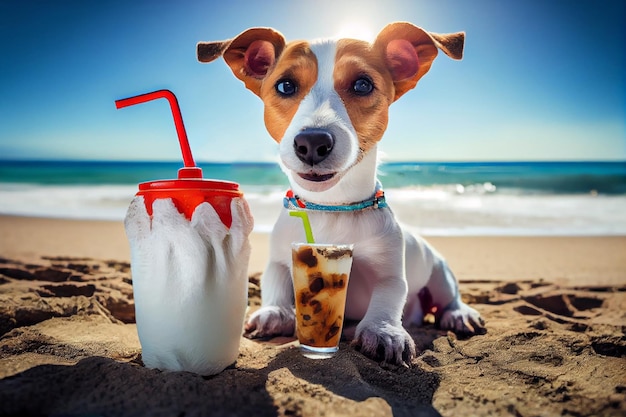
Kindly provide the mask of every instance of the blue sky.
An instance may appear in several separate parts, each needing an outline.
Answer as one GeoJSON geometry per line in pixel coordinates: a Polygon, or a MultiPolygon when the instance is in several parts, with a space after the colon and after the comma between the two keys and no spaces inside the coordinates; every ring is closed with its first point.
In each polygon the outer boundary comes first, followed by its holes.
{"type": "Polygon", "coordinates": [[[533,1],[467,0],[420,1],[416,0],[354,1],[320,0],[282,0],[267,2],[230,0],[219,3],[194,1],[68,1],[25,0],[0,2],[0,159],[180,160],[173,120],[165,99],[116,111],[113,100],[168,87],[177,94],[196,161],[275,161],[278,148],[262,126],[262,103],[235,78],[222,60],[209,64],[198,64],[195,54],[196,41],[227,39],[252,26],[269,26],[278,29],[290,40],[324,37],[351,30],[373,36],[388,22],[406,20],[433,32],[467,31],[465,58],[456,62],[440,54],[430,71],[415,88],[390,107],[390,126],[380,147],[388,160],[626,160],[625,50],[626,3],[622,0],[537,0],[533,1]]]}

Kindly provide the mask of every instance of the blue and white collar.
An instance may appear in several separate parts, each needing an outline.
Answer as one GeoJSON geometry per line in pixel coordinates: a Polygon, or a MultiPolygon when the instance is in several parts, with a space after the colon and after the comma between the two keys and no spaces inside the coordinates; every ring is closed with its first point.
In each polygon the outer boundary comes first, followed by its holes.
{"type": "Polygon", "coordinates": [[[344,205],[323,205],[309,202],[302,200],[299,196],[295,195],[291,189],[288,190],[283,202],[285,208],[292,210],[308,210],[334,212],[342,212],[359,211],[371,208],[376,209],[388,207],[385,198],[381,183],[377,181],[374,195],[370,199],[356,203],[344,205]]]}

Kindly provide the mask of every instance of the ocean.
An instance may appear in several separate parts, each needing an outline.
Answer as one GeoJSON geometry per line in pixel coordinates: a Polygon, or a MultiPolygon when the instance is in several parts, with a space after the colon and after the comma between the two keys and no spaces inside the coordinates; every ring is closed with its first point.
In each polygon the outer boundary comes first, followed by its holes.
{"type": "MultiPolygon", "coordinates": [[[[382,164],[379,169],[379,177],[384,187],[387,200],[401,222],[415,232],[426,235],[526,235],[555,236],[626,235],[626,162],[489,162],[483,163],[396,162],[382,164]]],[[[129,203],[137,190],[137,183],[159,179],[175,178],[181,163],[173,162],[13,161],[0,161],[0,214],[77,219],[96,219],[122,221],[129,203]]],[[[205,178],[228,180],[238,182],[251,207],[257,232],[269,232],[282,206],[282,199],[289,184],[278,165],[271,163],[200,163],[205,178]]]]}

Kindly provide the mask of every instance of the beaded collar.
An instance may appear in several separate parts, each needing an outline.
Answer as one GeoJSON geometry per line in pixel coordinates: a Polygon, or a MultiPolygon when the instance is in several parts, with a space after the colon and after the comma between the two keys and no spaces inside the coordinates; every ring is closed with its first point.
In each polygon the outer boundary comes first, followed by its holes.
{"type": "Polygon", "coordinates": [[[342,212],[359,211],[371,208],[376,209],[388,207],[385,198],[381,183],[377,181],[376,187],[373,197],[361,202],[343,205],[323,205],[305,201],[293,193],[291,189],[288,190],[283,202],[285,208],[289,209],[302,210],[324,211],[333,212],[342,212]]]}

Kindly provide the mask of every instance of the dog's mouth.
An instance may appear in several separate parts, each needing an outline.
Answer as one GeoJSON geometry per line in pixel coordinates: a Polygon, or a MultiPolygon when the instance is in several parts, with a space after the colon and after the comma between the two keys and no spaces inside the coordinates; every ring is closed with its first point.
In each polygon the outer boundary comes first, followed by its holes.
{"type": "Polygon", "coordinates": [[[301,178],[308,181],[317,182],[323,182],[327,181],[331,179],[335,176],[335,173],[326,174],[308,173],[298,173],[297,175],[301,178]]]}
{"type": "Polygon", "coordinates": [[[328,173],[324,174],[312,172],[305,173],[293,173],[292,177],[295,182],[304,189],[313,192],[323,192],[333,187],[341,179],[341,175],[336,172],[328,173]]]}

